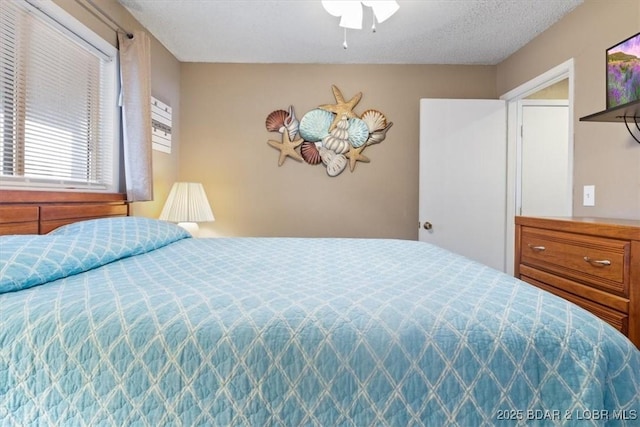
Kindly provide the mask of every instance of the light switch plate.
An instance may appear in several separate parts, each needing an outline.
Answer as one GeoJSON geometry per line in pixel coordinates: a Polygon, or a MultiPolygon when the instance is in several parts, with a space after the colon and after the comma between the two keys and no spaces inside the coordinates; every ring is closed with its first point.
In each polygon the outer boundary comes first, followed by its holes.
{"type": "Polygon", "coordinates": [[[595,186],[593,185],[585,185],[583,188],[583,206],[595,206],[595,186]]]}

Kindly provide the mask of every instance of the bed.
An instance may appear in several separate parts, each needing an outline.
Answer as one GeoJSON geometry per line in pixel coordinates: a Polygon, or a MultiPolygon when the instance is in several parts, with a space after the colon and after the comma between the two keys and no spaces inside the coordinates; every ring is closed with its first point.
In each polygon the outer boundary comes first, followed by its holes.
{"type": "Polygon", "coordinates": [[[640,351],[622,334],[581,308],[491,268],[427,243],[389,239],[299,238],[194,238],[174,224],[146,218],[113,215],[64,224],[45,234],[7,234],[0,240],[0,426],[46,425],[323,426],[636,425],[640,416],[640,351]]]}

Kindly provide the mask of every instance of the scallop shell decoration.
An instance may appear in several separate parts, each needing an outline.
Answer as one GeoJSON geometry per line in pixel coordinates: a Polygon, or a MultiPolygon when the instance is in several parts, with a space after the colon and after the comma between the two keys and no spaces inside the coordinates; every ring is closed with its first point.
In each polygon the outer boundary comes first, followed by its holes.
{"type": "Polygon", "coordinates": [[[280,109],[274,111],[267,116],[265,123],[267,130],[271,132],[278,132],[283,134],[286,128],[292,140],[297,135],[299,127],[299,121],[297,120],[293,106],[290,106],[288,111],[280,109]]]}
{"type": "Polygon", "coordinates": [[[268,131],[282,134],[282,143],[274,140],[268,141],[269,145],[280,149],[281,157],[291,156],[297,160],[301,160],[310,165],[322,164],[330,178],[338,176],[349,166],[352,173],[357,162],[369,163],[369,157],[362,155],[362,151],[370,145],[377,144],[385,140],[388,131],[393,125],[382,112],[376,109],[366,109],[361,115],[352,110],[360,100],[361,92],[347,102],[334,84],[332,88],[336,104],[323,104],[307,112],[298,120],[292,104],[287,109],[278,109],[270,113],[266,118],[265,125],[268,131]]]}
{"type": "Polygon", "coordinates": [[[334,177],[338,175],[343,172],[346,168],[348,161],[346,157],[342,154],[336,154],[327,165],[327,173],[330,177],[334,177]]]}
{"type": "Polygon", "coordinates": [[[304,141],[301,146],[301,156],[305,162],[311,165],[316,165],[323,162],[315,142],[304,141]]]}
{"type": "Polygon", "coordinates": [[[325,166],[335,157],[336,153],[326,148],[321,145],[318,149],[321,159],[322,162],[325,166]]]}
{"type": "Polygon", "coordinates": [[[316,142],[322,141],[322,139],[329,135],[329,128],[331,125],[335,116],[334,114],[328,111],[320,109],[315,109],[306,113],[301,119],[299,125],[299,129],[300,135],[305,141],[316,142]]]}
{"type": "Polygon", "coordinates": [[[326,167],[327,173],[330,177],[334,177],[338,175],[343,172],[346,168],[348,161],[346,157],[342,154],[338,154],[331,150],[324,147],[320,147],[319,151],[322,161],[326,167]]]}
{"type": "Polygon", "coordinates": [[[341,120],[337,124],[335,128],[331,132],[331,133],[322,140],[322,145],[326,148],[333,151],[338,154],[342,154],[348,152],[350,145],[348,128],[349,130],[349,120],[346,115],[343,115],[341,120]]]}
{"type": "Polygon", "coordinates": [[[285,121],[288,116],[288,112],[284,110],[275,110],[267,116],[265,124],[268,131],[273,132],[278,132],[283,133],[285,126],[285,121]]]}
{"type": "Polygon", "coordinates": [[[357,148],[365,144],[370,135],[369,129],[365,121],[356,118],[349,119],[348,133],[349,141],[353,147],[357,148]]]}
{"type": "Polygon", "coordinates": [[[372,109],[368,109],[361,115],[361,119],[366,123],[370,133],[386,128],[387,122],[386,117],[380,111],[372,109]]]}

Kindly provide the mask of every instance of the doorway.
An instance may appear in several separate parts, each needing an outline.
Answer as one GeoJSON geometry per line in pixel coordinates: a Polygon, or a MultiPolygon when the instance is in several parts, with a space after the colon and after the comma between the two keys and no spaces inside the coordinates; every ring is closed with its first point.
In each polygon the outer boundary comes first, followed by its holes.
{"type": "MultiPolygon", "coordinates": [[[[569,60],[540,76],[504,95],[498,100],[449,100],[421,99],[420,140],[419,239],[433,243],[512,274],[514,270],[515,215],[519,215],[523,196],[522,179],[522,145],[521,124],[524,117],[522,109],[523,104],[533,105],[538,102],[527,98],[548,98],[551,87],[557,84],[565,87],[565,126],[562,141],[564,153],[565,198],[563,202],[570,217],[572,209],[573,145],[573,60],[569,60]],[[492,145],[486,141],[477,146],[471,143],[478,140],[478,134],[498,144],[492,145]],[[489,110],[473,108],[485,104],[489,110]],[[479,124],[489,126],[478,131],[479,124]],[[491,177],[497,177],[495,181],[485,181],[491,177]],[[489,166],[488,159],[496,162],[489,166]],[[475,243],[469,239],[476,235],[475,243]],[[501,120],[485,120],[497,117],[501,120]],[[491,149],[482,150],[483,146],[491,149]]],[[[542,170],[546,164],[535,168],[541,161],[534,160],[528,170],[542,170]]],[[[529,215],[547,215],[547,212],[530,211],[529,215]]]]}
{"type": "Polygon", "coordinates": [[[564,87],[567,104],[568,121],[567,126],[567,147],[566,172],[568,181],[566,185],[566,195],[568,207],[566,215],[570,217],[573,207],[572,193],[573,183],[573,137],[574,61],[571,59],[499,97],[507,102],[507,184],[506,235],[506,271],[509,275],[514,273],[515,227],[514,220],[515,216],[520,214],[523,190],[521,177],[522,153],[522,137],[520,124],[522,123],[523,114],[521,107],[525,99],[550,97],[551,88],[564,87]]]}
{"type": "Polygon", "coordinates": [[[553,217],[570,215],[572,210],[571,185],[572,178],[569,173],[568,114],[568,100],[525,99],[518,102],[519,124],[521,130],[517,148],[520,153],[516,189],[516,214],[526,216],[549,216],[553,217]]]}

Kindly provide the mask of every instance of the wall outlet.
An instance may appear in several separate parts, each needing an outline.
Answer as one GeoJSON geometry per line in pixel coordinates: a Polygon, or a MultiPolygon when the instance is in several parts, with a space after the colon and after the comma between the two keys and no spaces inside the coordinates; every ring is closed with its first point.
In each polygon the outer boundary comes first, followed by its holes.
{"type": "Polygon", "coordinates": [[[595,186],[593,185],[585,185],[583,188],[583,206],[595,206],[595,186]]]}

